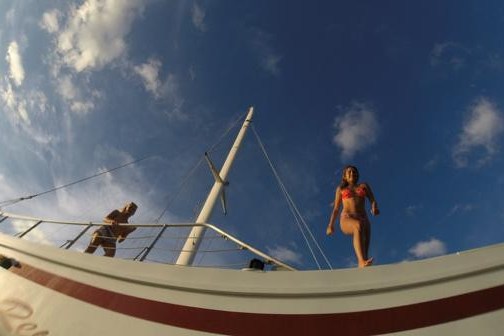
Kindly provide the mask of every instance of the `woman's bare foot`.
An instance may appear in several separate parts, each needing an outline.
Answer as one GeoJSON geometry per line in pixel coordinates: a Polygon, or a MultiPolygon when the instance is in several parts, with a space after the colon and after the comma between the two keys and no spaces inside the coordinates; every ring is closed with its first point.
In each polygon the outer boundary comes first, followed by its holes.
{"type": "Polygon", "coordinates": [[[368,259],[363,261],[364,262],[359,262],[359,268],[367,267],[372,265],[373,261],[373,258],[372,257],[368,259]]]}

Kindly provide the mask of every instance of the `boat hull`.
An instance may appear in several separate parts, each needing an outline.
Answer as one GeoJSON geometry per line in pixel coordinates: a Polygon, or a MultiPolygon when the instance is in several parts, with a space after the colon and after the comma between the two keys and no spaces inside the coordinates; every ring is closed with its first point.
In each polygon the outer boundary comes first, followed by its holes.
{"type": "Polygon", "coordinates": [[[0,253],[20,261],[21,268],[0,269],[0,331],[14,335],[199,335],[212,334],[235,335],[316,335],[336,332],[351,335],[393,334],[416,335],[500,335],[504,330],[501,325],[504,320],[504,244],[426,260],[366,268],[328,271],[249,271],[211,269],[146,263],[95,256],[51,247],[0,234],[0,253]]]}

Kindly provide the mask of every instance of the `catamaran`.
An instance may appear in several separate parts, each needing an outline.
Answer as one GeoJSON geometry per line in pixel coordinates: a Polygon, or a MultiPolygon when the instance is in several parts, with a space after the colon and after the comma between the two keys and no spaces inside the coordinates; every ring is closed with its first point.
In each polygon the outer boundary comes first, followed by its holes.
{"type": "Polygon", "coordinates": [[[0,335],[7,335],[266,335],[325,335],[334,333],[348,335],[502,335],[504,329],[504,243],[429,259],[359,269],[299,270],[257,249],[210,223],[213,208],[220,198],[225,201],[224,192],[230,168],[254,116],[251,107],[220,171],[208,161],[215,181],[195,223],[135,224],[140,230],[148,228],[157,232],[133,259],[110,258],[82,253],[78,247],[92,228],[104,223],[64,221],[31,217],[0,211],[0,229],[22,222],[26,229],[14,234],[0,233],[0,252],[3,266],[0,270],[0,335]],[[214,267],[194,267],[194,261],[203,238],[208,232],[234,246],[234,250],[250,254],[250,263],[238,269],[225,269],[214,267]],[[175,263],[155,262],[153,254],[162,254],[167,231],[184,228],[189,231],[175,263]],[[36,232],[42,227],[57,227],[60,235],[66,227],[71,238],[56,243],[38,239],[36,232]]]}

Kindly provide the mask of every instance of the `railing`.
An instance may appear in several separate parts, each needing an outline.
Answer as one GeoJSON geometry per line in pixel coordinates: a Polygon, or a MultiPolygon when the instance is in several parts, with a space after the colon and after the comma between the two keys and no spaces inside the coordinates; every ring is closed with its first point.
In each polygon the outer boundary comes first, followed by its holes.
{"type": "MultiPolygon", "coordinates": [[[[126,238],[124,242],[116,245],[116,258],[135,260],[141,262],[152,262],[170,264],[174,264],[179,254],[183,251],[182,247],[187,239],[190,231],[193,227],[204,227],[208,230],[197,254],[193,265],[203,267],[238,268],[238,269],[249,268],[258,261],[251,262],[252,259],[257,259],[271,269],[296,270],[293,267],[249,245],[211,224],[187,223],[177,223],[173,224],[120,224],[126,226],[133,226],[138,228],[126,238]]],[[[107,224],[96,222],[86,222],[62,221],[23,216],[0,211],[0,231],[20,238],[69,250],[83,251],[88,245],[95,230],[90,230],[107,224]]],[[[101,253],[99,249],[94,253],[101,253]]]]}

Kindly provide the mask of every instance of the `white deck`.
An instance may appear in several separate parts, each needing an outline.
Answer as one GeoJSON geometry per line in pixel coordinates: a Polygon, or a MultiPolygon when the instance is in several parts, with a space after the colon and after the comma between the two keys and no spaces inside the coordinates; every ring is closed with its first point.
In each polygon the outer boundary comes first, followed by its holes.
{"type": "Polygon", "coordinates": [[[0,234],[0,253],[19,260],[23,266],[19,269],[0,270],[0,311],[3,316],[3,328],[16,335],[16,328],[27,328],[21,323],[31,323],[32,331],[48,331],[47,335],[169,335],[220,334],[260,335],[271,334],[306,335],[340,331],[352,335],[388,333],[438,335],[501,335],[504,331],[504,244],[426,260],[358,269],[349,269],[329,271],[248,271],[213,269],[156,264],[100,257],[38,244],[0,234]],[[16,318],[12,311],[19,311],[19,315],[27,318],[16,318]]]}

